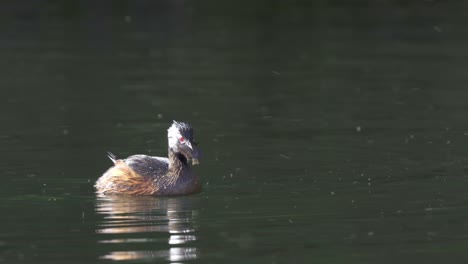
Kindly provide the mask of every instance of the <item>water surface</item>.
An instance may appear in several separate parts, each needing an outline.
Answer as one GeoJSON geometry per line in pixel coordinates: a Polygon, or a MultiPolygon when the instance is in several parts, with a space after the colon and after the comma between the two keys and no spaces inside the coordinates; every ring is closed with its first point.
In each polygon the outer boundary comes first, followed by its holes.
{"type": "Polygon", "coordinates": [[[94,3],[82,1],[74,3],[5,3],[1,9],[0,73],[0,176],[3,182],[0,186],[0,263],[59,263],[155,262],[178,263],[436,263],[468,259],[466,221],[467,205],[468,122],[466,62],[466,5],[461,2],[413,1],[406,3],[395,1],[360,2],[355,4],[256,1],[252,3],[204,1],[110,2],[94,3]],[[105,153],[111,151],[122,157],[134,154],[167,155],[166,130],[173,119],[191,122],[204,155],[201,165],[194,169],[202,178],[204,192],[198,195],[174,197],[96,197],[92,184],[111,164],[105,153]]]}

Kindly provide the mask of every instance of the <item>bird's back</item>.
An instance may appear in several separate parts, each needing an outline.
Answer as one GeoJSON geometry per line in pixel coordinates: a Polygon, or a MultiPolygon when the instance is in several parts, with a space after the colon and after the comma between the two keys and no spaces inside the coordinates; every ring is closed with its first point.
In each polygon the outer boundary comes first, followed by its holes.
{"type": "Polygon", "coordinates": [[[108,169],[98,180],[95,185],[98,193],[107,194],[121,194],[144,195],[151,195],[160,193],[165,188],[164,179],[168,172],[168,159],[166,158],[153,157],[145,155],[133,155],[126,159],[120,160],[112,156],[111,160],[114,162],[114,166],[108,169]]]}
{"type": "Polygon", "coordinates": [[[169,165],[168,158],[160,157],[156,157],[144,155],[133,155],[122,161],[127,165],[133,170],[140,175],[144,177],[147,177],[154,180],[167,174],[169,165]]]}

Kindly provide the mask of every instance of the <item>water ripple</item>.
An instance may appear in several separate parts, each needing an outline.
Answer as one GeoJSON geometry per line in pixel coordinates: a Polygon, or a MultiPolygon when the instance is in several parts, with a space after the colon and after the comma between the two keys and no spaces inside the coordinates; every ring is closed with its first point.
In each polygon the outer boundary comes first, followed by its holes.
{"type": "Polygon", "coordinates": [[[178,197],[171,198],[137,197],[100,197],[96,200],[95,209],[101,220],[94,231],[103,238],[98,239],[99,243],[109,245],[109,251],[101,255],[99,258],[120,261],[124,260],[165,259],[171,262],[176,261],[192,260],[197,258],[197,248],[192,245],[197,240],[196,231],[196,222],[197,210],[195,210],[196,198],[178,197]],[[130,250],[121,251],[122,245],[130,250]]]}

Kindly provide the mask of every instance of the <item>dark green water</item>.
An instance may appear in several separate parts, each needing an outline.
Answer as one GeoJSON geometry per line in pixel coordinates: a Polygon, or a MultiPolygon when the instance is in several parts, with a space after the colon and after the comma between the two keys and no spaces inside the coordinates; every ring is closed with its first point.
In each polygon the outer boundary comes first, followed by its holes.
{"type": "Polygon", "coordinates": [[[126,2],[58,1],[0,4],[0,189],[0,263],[101,263],[117,261],[190,263],[462,263],[468,259],[468,102],[468,35],[467,4],[462,1],[381,1],[344,4],[339,1],[298,2],[272,1],[233,2],[203,1],[126,2]],[[122,157],[138,153],[166,156],[166,130],[173,119],[191,122],[205,157],[196,169],[204,184],[204,193],[182,197],[95,197],[92,183],[111,165],[105,154],[109,149],[122,157]]]}

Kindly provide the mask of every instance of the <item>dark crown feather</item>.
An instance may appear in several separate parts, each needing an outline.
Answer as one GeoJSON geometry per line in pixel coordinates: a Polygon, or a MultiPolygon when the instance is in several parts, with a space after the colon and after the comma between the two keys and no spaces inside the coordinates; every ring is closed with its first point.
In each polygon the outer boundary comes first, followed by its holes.
{"type": "Polygon", "coordinates": [[[178,122],[174,120],[173,121],[173,126],[175,126],[183,136],[190,140],[193,140],[193,129],[189,123],[183,122],[178,122]]]}

